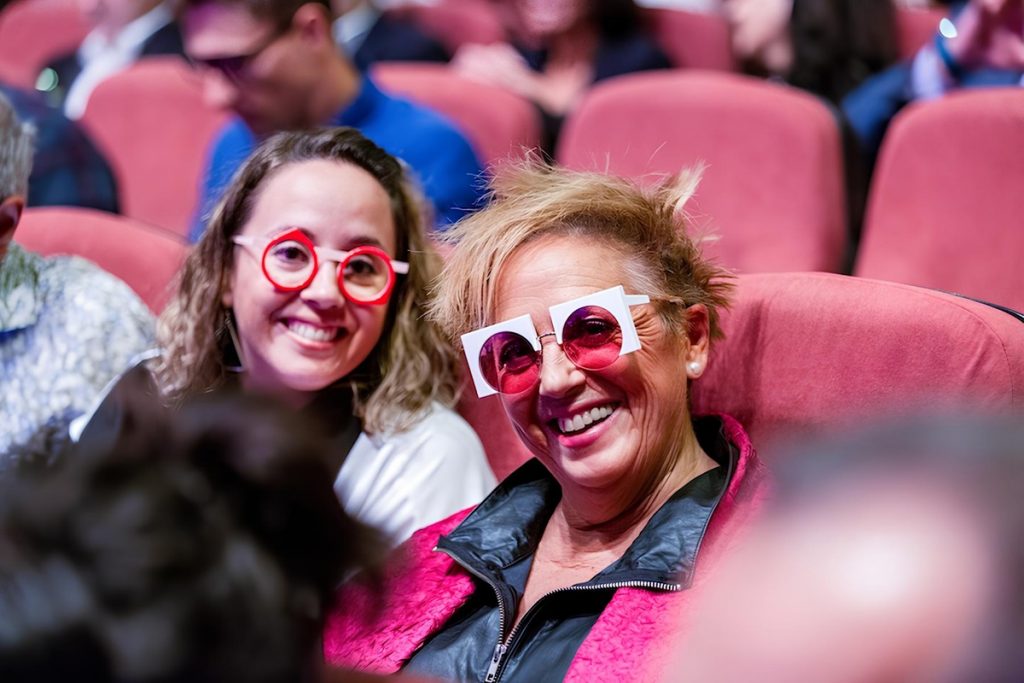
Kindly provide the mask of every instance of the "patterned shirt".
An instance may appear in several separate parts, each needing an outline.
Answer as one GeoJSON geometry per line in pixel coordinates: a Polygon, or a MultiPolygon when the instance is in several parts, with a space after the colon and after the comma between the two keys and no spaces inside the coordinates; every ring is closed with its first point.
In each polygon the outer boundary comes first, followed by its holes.
{"type": "Polygon", "coordinates": [[[32,440],[44,445],[65,439],[69,421],[88,410],[97,394],[141,352],[153,345],[154,319],[145,305],[126,284],[84,259],[71,256],[44,258],[13,245],[0,265],[0,453],[0,471],[11,464],[3,454],[32,440]]]}

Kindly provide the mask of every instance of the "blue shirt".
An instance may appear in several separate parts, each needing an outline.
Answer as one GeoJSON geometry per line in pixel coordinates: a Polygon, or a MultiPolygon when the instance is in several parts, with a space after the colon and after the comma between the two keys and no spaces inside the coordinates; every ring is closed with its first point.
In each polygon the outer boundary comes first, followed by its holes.
{"type": "MultiPolygon", "coordinates": [[[[443,229],[479,207],[483,196],[482,166],[467,140],[453,124],[436,112],[414,103],[383,93],[368,76],[363,76],[360,92],[353,101],[330,121],[330,125],[354,127],[391,154],[403,160],[411,167],[425,194],[434,205],[438,230],[443,229]]],[[[200,213],[189,238],[195,242],[205,229],[205,221],[236,171],[257,146],[258,141],[250,129],[238,118],[225,125],[213,147],[201,191],[200,213]]]]}

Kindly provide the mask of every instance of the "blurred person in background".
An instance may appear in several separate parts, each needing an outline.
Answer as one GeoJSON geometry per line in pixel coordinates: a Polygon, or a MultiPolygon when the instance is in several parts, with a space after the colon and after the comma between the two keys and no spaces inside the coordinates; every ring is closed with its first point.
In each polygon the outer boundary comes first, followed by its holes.
{"type": "Polygon", "coordinates": [[[906,105],[915,101],[933,99],[960,88],[1024,85],[1024,2],[1020,0],[973,0],[953,6],[953,35],[947,37],[940,33],[910,61],[895,66],[865,83],[842,101],[842,109],[856,136],[865,157],[872,165],[890,121],[906,105]]]}
{"type": "Polygon", "coordinates": [[[818,683],[882,683],[893,681],[924,683],[1014,683],[1024,680],[1024,501],[1024,431],[1018,418],[955,416],[912,418],[896,424],[867,426],[855,433],[805,444],[776,466],[775,502],[712,580],[700,606],[690,615],[690,634],[677,644],[678,660],[668,681],[712,680],[723,683],[814,681],[818,683]]]}
{"type": "Polygon", "coordinates": [[[202,234],[203,222],[239,167],[260,142],[276,132],[304,130],[326,125],[351,126],[409,165],[435,209],[436,228],[440,230],[479,207],[481,164],[466,138],[451,122],[429,109],[384,93],[336,46],[331,28],[332,14],[327,0],[187,0],[181,21],[187,54],[203,75],[205,98],[210,105],[237,114],[217,136],[210,151],[202,187],[198,219],[191,236],[194,242],[202,234]]]}
{"type": "Polygon", "coordinates": [[[895,10],[891,0],[724,0],[724,9],[732,30],[733,51],[748,73],[780,80],[818,96],[833,110],[843,141],[849,251],[847,258],[852,260],[860,233],[869,182],[870,161],[863,157],[854,133],[839,111],[839,104],[845,95],[894,62],[898,53],[895,10]]]}
{"type": "Polygon", "coordinates": [[[79,125],[65,117],[60,110],[49,105],[37,93],[18,89],[0,83],[0,94],[5,96],[21,120],[32,125],[36,132],[36,142],[26,206],[72,206],[96,209],[113,213],[120,212],[116,181],[108,163],[88,136],[79,125]]]}
{"type": "MultiPolygon", "coordinates": [[[[59,109],[48,104],[39,93],[25,90],[0,82],[0,92],[8,101],[21,121],[31,124],[36,132],[36,148],[29,181],[28,206],[79,206],[117,213],[119,209],[116,182],[109,165],[93,143],[79,126],[65,117],[59,109]]],[[[0,24],[5,20],[4,10],[11,2],[0,0],[0,24]]]]}
{"type": "MultiPolygon", "coordinates": [[[[161,356],[123,379],[142,373],[169,404],[180,404],[217,389],[232,389],[276,397],[325,427],[334,436],[328,456],[335,488],[349,514],[382,530],[394,544],[417,529],[478,502],[496,483],[473,429],[452,410],[460,371],[456,355],[435,324],[426,319],[427,287],[440,268],[439,258],[425,238],[423,203],[400,162],[352,128],[335,128],[279,134],[267,140],[239,170],[214,213],[208,230],[185,261],[178,291],[161,316],[158,334],[161,356]]],[[[123,402],[116,388],[85,427],[81,440],[110,440],[122,423],[123,402]]]]}
{"type": "Polygon", "coordinates": [[[533,102],[544,117],[545,149],[553,152],[562,121],[592,85],[605,79],[633,72],[671,67],[669,60],[646,30],[639,9],[632,0],[514,0],[508,9],[511,23],[509,31],[515,38],[514,44],[466,45],[457,52],[452,61],[453,68],[466,77],[508,90],[533,102]]]}
{"type": "MultiPolygon", "coordinates": [[[[243,683],[293,683],[321,681],[320,625],[338,580],[373,557],[377,538],[343,512],[332,490],[325,454],[327,436],[289,410],[249,396],[207,396],[172,413],[145,395],[132,395],[122,434],[110,448],[72,450],[52,468],[25,468],[0,483],[0,679],[7,683],[74,681],[82,683],[196,683],[220,681],[243,683]]],[[[337,672],[329,680],[353,680],[337,672]]]]}
{"type": "Polygon", "coordinates": [[[43,91],[51,104],[62,108],[69,119],[79,119],[84,113],[91,93],[104,80],[128,67],[140,58],[158,55],[183,55],[182,39],[173,15],[173,0],[77,0],[80,11],[93,28],[75,51],[59,56],[45,67],[37,81],[37,88],[43,91]]]}
{"type": "Polygon", "coordinates": [[[438,282],[432,313],[453,339],[460,338],[479,397],[497,397],[520,440],[535,456],[510,475],[480,504],[419,532],[392,558],[384,584],[343,586],[338,611],[329,618],[323,641],[328,662],[385,674],[400,671],[463,681],[650,681],[661,677],[675,639],[675,613],[690,603],[690,587],[715,570],[717,554],[745,527],[766,487],[765,473],[741,424],[727,415],[692,416],[689,389],[706,371],[721,309],[729,304],[728,274],[703,257],[683,224],[681,208],[697,184],[692,174],[649,192],[623,179],[538,166],[505,169],[493,183],[494,202],[455,228],[445,270],[438,282]]]}
{"type": "Polygon", "coordinates": [[[9,102],[0,94],[0,378],[0,471],[11,465],[7,452],[27,442],[66,442],[70,420],[86,412],[105,385],[131,364],[133,358],[153,344],[153,317],[147,308],[127,285],[86,260],[71,256],[43,257],[24,250],[12,242],[25,205],[32,159],[33,130],[19,121],[9,102]]]}
{"type": "Polygon", "coordinates": [[[331,4],[336,17],[332,26],[335,40],[360,70],[364,71],[372,64],[379,61],[410,61],[447,62],[450,56],[443,45],[420,29],[418,25],[393,11],[389,12],[381,9],[379,0],[332,0],[331,4]]]}
{"type": "Polygon", "coordinates": [[[734,52],[749,73],[778,78],[836,104],[849,92],[872,75],[885,69],[897,59],[897,39],[894,8],[890,0],[724,0],[724,9],[731,26],[734,52]]]}

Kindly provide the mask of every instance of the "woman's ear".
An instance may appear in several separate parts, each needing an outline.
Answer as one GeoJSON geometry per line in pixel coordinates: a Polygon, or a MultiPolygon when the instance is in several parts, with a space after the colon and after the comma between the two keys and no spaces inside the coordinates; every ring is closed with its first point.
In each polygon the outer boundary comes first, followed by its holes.
{"type": "Polygon", "coordinates": [[[24,198],[19,195],[15,195],[3,200],[0,204],[0,261],[5,256],[9,245],[13,239],[14,234],[20,219],[24,206],[24,198]]]}
{"type": "Polygon", "coordinates": [[[702,375],[707,366],[710,344],[710,322],[707,307],[702,304],[693,304],[686,309],[687,323],[687,332],[688,344],[686,354],[686,374],[689,379],[696,379],[702,375]]]}

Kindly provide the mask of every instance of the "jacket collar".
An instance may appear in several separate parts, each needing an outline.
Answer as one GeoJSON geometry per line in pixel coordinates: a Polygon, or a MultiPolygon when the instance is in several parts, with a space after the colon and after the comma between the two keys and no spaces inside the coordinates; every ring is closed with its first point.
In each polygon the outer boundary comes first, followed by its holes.
{"type": "MultiPolygon", "coordinates": [[[[640,580],[687,587],[691,582],[698,552],[708,523],[735,469],[738,451],[724,435],[722,421],[715,416],[696,419],[694,424],[700,446],[720,465],[685,484],[652,516],[643,530],[621,557],[582,586],[640,580]]],[[[507,478],[453,531],[439,540],[437,548],[451,555],[470,570],[496,581],[501,581],[502,570],[534,552],[547,522],[561,497],[560,489],[554,478],[539,461],[533,458],[507,478]]]]}

